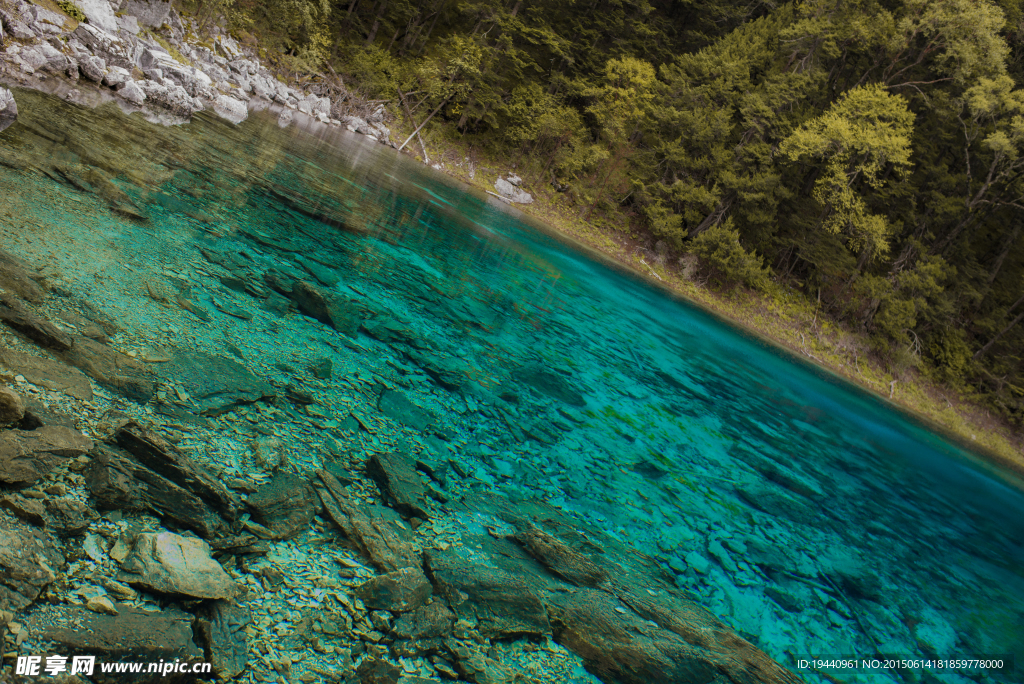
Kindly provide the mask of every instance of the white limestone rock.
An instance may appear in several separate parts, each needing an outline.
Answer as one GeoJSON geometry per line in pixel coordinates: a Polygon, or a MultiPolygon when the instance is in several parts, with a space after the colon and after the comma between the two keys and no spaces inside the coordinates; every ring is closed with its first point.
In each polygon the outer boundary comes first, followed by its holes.
{"type": "Polygon", "coordinates": [[[135,80],[127,79],[117,90],[118,95],[127,101],[140,107],[146,99],[146,94],[135,80]]]}
{"type": "Polygon", "coordinates": [[[159,27],[169,20],[171,9],[171,2],[164,0],[128,0],[124,3],[123,10],[136,19],[139,24],[148,27],[159,27]]]}
{"type": "Polygon", "coordinates": [[[79,8],[86,16],[89,24],[100,28],[108,32],[116,33],[119,28],[116,19],[115,13],[107,0],[71,0],[73,4],[79,8]]]}
{"type": "Polygon", "coordinates": [[[18,115],[18,109],[13,94],[7,89],[0,87],[0,131],[2,131],[14,123],[18,115]]]}
{"type": "Polygon", "coordinates": [[[528,204],[533,202],[532,196],[505,179],[499,178],[495,183],[495,188],[499,195],[513,203],[528,204]]]}
{"type": "Polygon", "coordinates": [[[214,103],[213,110],[219,116],[235,124],[239,124],[247,118],[248,113],[246,104],[242,101],[226,95],[219,95],[214,103]]]}
{"type": "Polygon", "coordinates": [[[131,80],[130,73],[128,70],[117,66],[109,66],[105,75],[104,75],[102,83],[107,86],[120,90],[125,84],[131,80]]]}
{"type": "Polygon", "coordinates": [[[93,55],[82,58],[79,62],[79,68],[82,74],[91,81],[98,82],[102,82],[105,76],[106,67],[105,61],[100,57],[93,55]]]}

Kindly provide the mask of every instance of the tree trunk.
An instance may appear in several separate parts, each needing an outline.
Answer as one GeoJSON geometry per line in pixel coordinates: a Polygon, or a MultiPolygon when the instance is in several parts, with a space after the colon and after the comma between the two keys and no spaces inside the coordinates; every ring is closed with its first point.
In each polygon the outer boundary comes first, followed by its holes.
{"type": "MultiPolygon", "coordinates": [[[[397,91],[400,101],[410,121],[414,121],[413,117],[405,97],[399,88],[397,91]]],[[[419,143],[420,143],[423,154],[425,164],[429,164],[429,159],[425,145],[422,139],[418,134],[418,130],[417,128],[416,136],[419,143]]]]}
{"type": "Polygon", "coordinates": [[[381,21],[388,5],[388,0],[384,0],[380,5],[380,8],[376,15],[368,37],[365,44],[368,47],[373,44],[377,33],[380,27],[381,21]]]}
{"type": "Polygon", "coordinates": [[[998,256],[991,272],[988,278],[987,283],[990,287],[998,275],[1009,252],[1019,236],[1021,227],[1018,222],[1011,235],[1004,243],[1002,250],[998,256]]]}
{"type": "Polygon", "coordinates": [[[397,150],[400,151],[409,143],[414,136],[418,134],[421,129],[433,118],[448,101],[451,96],[449,96],[444,99],[426,119],[406,140],[397,150]]]}
{"type": "Polygon", "coordinates": [[[980,350],[974,354],[973,358],[977,360],[987,352],[1001,337],[1024,319],[1024,312],[1022,312],[1001,331],[996,335],[984,346],[980,350]]]}

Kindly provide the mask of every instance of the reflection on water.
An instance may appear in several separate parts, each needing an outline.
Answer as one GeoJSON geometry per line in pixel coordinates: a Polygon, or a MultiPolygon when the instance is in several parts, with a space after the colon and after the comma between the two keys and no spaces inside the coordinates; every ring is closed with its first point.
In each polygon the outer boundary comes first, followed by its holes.
{"type": "MultiPolygon", "coordinates": [[[[1024,666],[1024,497],[978,470],[961,449],[853,390],[562,244],[502,207],[356,135],[280,130],[271,113],[256,115],[237,129],[208,118],[180,128],[159,129],[111,110],[85,111],[29,93],[19,93],[23,118],[1,140],[4,239],[7,248],[46,265],[54,281],[94,303],[124,328],[117,344],[144,354],[179,347],[232,356],[279,387],[298,384],[316,396],[311,412],[287,405],[234,411],[221,418],[213,437],[182,442],[236,474],[254,470],[249,437],[275,434],[287,439],[293,465],[309,470],[333,455],[362,460],[368,451],[399,443],[434,461],[463,491],[494,490],[543,500],[583,516],[658,560],[681,588],[788,667],[796,656],[875,655],[959,657],[1014,653],[1024,666]],[[315,313],[294,313],[281,290],[302,279],[339,296],[332,330],[315,313]],[[350,416],[380,416],[384,431],[353,430],[350,416]]],[[[163,393],[154,410],[187,422],[173,393],[163,393]]],[[[878,672],[861,681],[899,681],[893,672],[878,672]]],[[[940,673],[938,681],[966,682],[960,674],[940,673]]],[[[1017,673],[994,675],[1003,681],[1023,681],[1017,673]]]]}

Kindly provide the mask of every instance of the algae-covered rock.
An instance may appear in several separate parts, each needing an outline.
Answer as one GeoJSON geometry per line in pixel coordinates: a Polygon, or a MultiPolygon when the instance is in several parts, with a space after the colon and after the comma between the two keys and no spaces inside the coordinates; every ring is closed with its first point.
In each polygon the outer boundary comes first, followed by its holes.
{"type": "Polygon", "coordinates": [[[217,415],[227,412],[240,405],[254,402],[275,396],[277,392],[268,382],[257,376],[233,359],[195,351],[177,351],[169,362],[161,365],[159,370],[161,374],[182,386],[197,406],[198,412],[204,415],[217,415]]]}
{"type": "Polygon", "coordinates": [[[416,469],[415,461],[406,455],[398,452],[374,453],[367,464],[367,471],[377,484],[386,501],[394,508],[404,515],[426,519],[430,517],[430,507],[426,500],[426,488],[416,469]]]}

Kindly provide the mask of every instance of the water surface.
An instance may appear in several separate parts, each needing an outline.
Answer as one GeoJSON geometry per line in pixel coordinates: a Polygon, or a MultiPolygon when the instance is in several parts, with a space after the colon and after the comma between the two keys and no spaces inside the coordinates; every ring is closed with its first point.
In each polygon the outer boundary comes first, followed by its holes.
{"type": "MultiPolygon", "coordinates": [[[[282,386],[299,378],[316,390],[320,414],[297,416],[287,407],[261,408],[253,424],[289,439],[292,461],[301,468],[317,468],[329,453],[398,444],[456,463],[463,487],[536,497],[581,515],[656,558],[688,593],[787,667],[799,656],[875,655],[966,657],[1014,653],[1024,667],[1024,496],[976,464],[977,457],[862,391],[791,357],[628,274],[568,246],[495,201],[358,136],[319,129],[280,129],[272,112],[257,113],[238,128],[202,115],[187,126],[160,129],[108,106],[93,112],[32,93],[18,93],[22,117],[0,138],[3,246],[46,265],[53,281],[94,303],[125,328],[117,344],[144,353],[178,347],[232,356],[282,386]],[[387,322],[403,330],[404,340],[390,345],[362,331],[348,338],[304,316],[275,312],[263,274],[272,271],[324,278],[324,285],[360,303],[369,322],[387,322]],[[389,431],[373,436],[347,430],[349,414],[376,414],[380,388],[398,390],[431,415],[426,431],[391,421],[389,431]],[[209,314],[208,324],[147,294],[155,287],[186,294],[209,314]],[[325,358],[332,360],[334,380],[316,383],[304,369],[325,358]]],[[[249,435],[232,428],[212,439],[183,442],[233,473],[253,470],[249,435]]],[[[902,681],[886,670],[859,681],[902,681]]],[[[940,673],[939,682],[968,682],[961,674],[940,673]]],[[[997,681],[1024,681],[1016,672],[993,675],[997,681]]]]}

